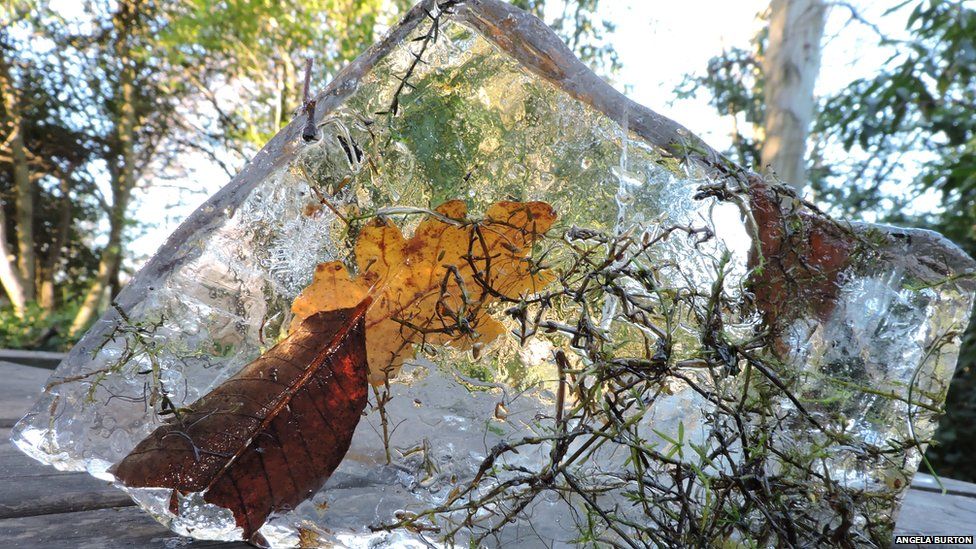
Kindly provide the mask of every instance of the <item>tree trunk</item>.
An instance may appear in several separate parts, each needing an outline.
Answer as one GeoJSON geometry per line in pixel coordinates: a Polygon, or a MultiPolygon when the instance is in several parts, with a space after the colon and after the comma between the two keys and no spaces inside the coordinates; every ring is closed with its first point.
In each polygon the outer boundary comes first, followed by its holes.
{"type": "MultiPolygon", "coordinates": [[[[81,333],[97,315],[107,289],[113,286],[113,281],[117,279],[122,259],[122,239],[126,218],[125,216],[132,188],[131,182],[135,172],[133,164],[134,156],[132,145],[133,132],[129,131],[128,137],[122,140],[122,164],[115,172],[113,184],[113,202],[109,217],[110,224],[108,244],[102,252],[96,277],[70,327],[69,336],[74,337],[81,333]]],[[[122,124],[134,129],[134,116],[132,116],[132,125],[122,124]]],[[[131,110],[131,107],[123,107],[123,111],[131,110]]],[[[130,115],[123,115],[124,120],[130,115]]]]}
{"type": "Polygon", "coordinates": [[[279,120],[279,126],[275,128],[276,133],[285,124],[290,121],[298,105],[299,101],[296,100],[295,95],[297,88],[297,78],[295,66],[290,55],[291,48],[286,45],[282,52],[282,58],[284,70],[282,93],[282,99],[283,117],[288,117],[279,120]]]}
{"type": "Polygon", "coordinates": [[[114,123],[114,153],[112,157],[116,159],[111,165],[113,202],[109,214],[109,241],[101,256],[96,277],[71,325],[69,335],[74,337],[87,327],[96,316],[107,290],[118,289],[118,275],[122,260],[122,240],[126,219],[126,213],[136,177],[136,154],[135,141],[138,124],[136,86],[136,61],[131,57],[130,40],[132,33],[138,32],[139,0],[119,1],[119,8],[112,20],[119,37],[115,44],[115,54],[120,66],[118,83],[114,91],[116,108],[114,123]]]}
{"type": "Polygon", "coordinates": [[[0,94],[2,94],[3,109],[7,116],[5,123],[11,133],[8,138],[13,174],[15,202],[14,206],[15,233],[18,255],[14,255],[8,247],[7,220],[0,203],[0,281],[18,317],[23,317],[26,303],[33,298],[34,271],[33,224],[33,203],[30,178],[23,137],[22,127],[11,68],[1,50],[0,52],[0,94]],[[27,217],[26,229],[20,226],[27,217]],[[24,250],[28,253],[27,258],[23,256],[24,250]],[[27,215],[21,208],[27,208],[27,215]]]}
{"type": "Polygon", "coordinates": [[[779,179],[800,191],[807,183],[805,164],[805,148],[808,131],[815,107],[813,92],[821,61],[821,41],[825,24],[826,6],[823,0],[771,0],[768,46],[763,61],[765,80],[765,102],[764,139],[761,156],[762,167],[772,169],[779,179]]]}
{"type": "Polygon", "coordinates": [[[291,59],[288,48],[279,48],[279,60],[281,69],[275,68],[276,88],[276,98],[273,115],[273,133],[279,131],[290,119],[297,105],[293,100],[292,96],[295,92],[296,78],[295,66],[291,59]]]}
{"type": "Polygon", "coordinates": [[[27,300],[24,291],[24,283],[16,266],[13,254],[10,251],[7,242],[7,223],[2,204],[0,202],[0,282],[10,301],[18,318],[23,318],[27,300]]]}
{"type": "Polygon", "coordinates": [[[28,167],[24,141],[19,116],[14,121],[14,135],[11,141],[11,152],[13,163],[16,216],[15,214],[17,245],[17,265],[20,276],[24,283],[24,294],[27,301],[35,300],[36,260],[33,225],[34,219],[34,197],[33,188],[28,167]]]}
{"type": "Polygon", "coordinates": [[[135,100],[134,69],[128,63],[120,73],[119,92],[119,112],[116,124],[116,140],[119,152],[119,160],[112,172],[113,176],[112,186],[113,202],[109,215],[110,226],[108,243],[101,256],[96,277],[71,325],[69,336],[74,337],[82,332],[97,315],[106,289],[113,288],[117,291],[118,277],[122,259],[122,240],[127,208],[135,182],[135,164],[136,160],[135,143],[137,120],[135,100]]]}
{"type": "Polygon", "coordinates": [[[59,205],[58,226],[50,246],[46,260],[40,274],[40,281],[38,285],[38,301],[41,307],[48,313],[52,312],[57,304],[54,279],[63,253],[63,248],[67,245],[70,234],[70,230],[72,223],[72,205],[70,195],[70,173],[62,175],[61,184],[61,196],[59,205]]]}
{"type": "MultiPolygon", "coordinates": [[[[112,276],[116,272],[121,261],[121,235],[124,222],[124,210],[122,224],[113,221],[111,222],[109,242],[102,254],[99,264],[99,268],[94,281],[87,294],[73,321],[69,331],[69,337],[76,337],[93,321],[98,312],[104,296],[111,282],[112,276]]],[[[117,208],[113,205],[113,218],[115,217],[114,212],[117,208]]]]}
{"type": "Polygon", "coordinates": [[[271,115],[272,117],[271,123],[272,133],[279,131],[284,110],[284,98],[283,69],[279,69],[278,66],[274,67],[275,81],[275,99],[271,115]]]}

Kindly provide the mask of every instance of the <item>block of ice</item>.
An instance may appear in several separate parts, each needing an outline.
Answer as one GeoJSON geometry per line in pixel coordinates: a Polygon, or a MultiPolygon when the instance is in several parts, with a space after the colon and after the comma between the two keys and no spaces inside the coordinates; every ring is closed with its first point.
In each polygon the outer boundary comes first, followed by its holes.
{"type": "MultiPolygon", "coordinates": [[[[190,406],[284,338],[292,318],[291,305],[322,262],[342,262],[357,275],[355,240],[368,222],[382,218],[410,236],[440,203],[464,200],[471,228],[499,201],[543,201],[557,211],[557,223],[535,243],[526,264],[552,274],[547,286],[494,302],[488,312],[508,333],[475,350],[419,344],[417,359],[374,389],[345,459],[320,491],[293,509],[274,513],[253,540],[276,546],[434,544],[549,546],[610,540],[617,545],[780,544],[888,544],[897,508],[936,425],[972,305],[976,264],[955,246],[931,232],[833,222],[725,160],[684,128],[622,97],[585,68],[540,21],[499,1],[426,2],[349,67],[317,98],[317,140],[302,141],[303,116],[277,135],[236,178],[185,221],[56,370],[44,394],[11,433],[16,446],[43,463],[113,479],[108,471],[176,410],[190,406]]],[[[177,532],[202,539],[240,539],[242,531],[229,510],[206,503],[201,493],[181,494],[174,504],[170,490],[121,487],[150,514],[177,532]]]]}

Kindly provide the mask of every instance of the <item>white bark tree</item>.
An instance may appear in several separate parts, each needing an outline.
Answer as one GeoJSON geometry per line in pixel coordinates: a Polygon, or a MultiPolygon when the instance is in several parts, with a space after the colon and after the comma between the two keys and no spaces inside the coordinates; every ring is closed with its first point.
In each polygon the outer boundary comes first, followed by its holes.
{"type": "Polygon", "coordinates": [[[826,5],[824,0],[771,0],[768,44],[763,61],[765,81],[765,111],[763,144],[761,154],[762,166],[771,170],[784,182],[800,191],[807,183],[805,160],[806,139],[815,108],[814,87],[821,63],[821,44],[826,18],[826,5]]]}
{"type": "Polygon", "coordinates": [[[22,121],[19,115],[20,102],[14,90],[11,65],[0,51],[0,95],[5,116],[0,122],[0,154],[8,158],[12,166],[15,198],[16,248],[17,253],[10,249],[7,242],[6,225],[7,221],[0,201],[0,282],[18,317],[23,317],[27,302],[33,299],[34,278],[33,211],[32,187],[25,149],[22,121]]]}

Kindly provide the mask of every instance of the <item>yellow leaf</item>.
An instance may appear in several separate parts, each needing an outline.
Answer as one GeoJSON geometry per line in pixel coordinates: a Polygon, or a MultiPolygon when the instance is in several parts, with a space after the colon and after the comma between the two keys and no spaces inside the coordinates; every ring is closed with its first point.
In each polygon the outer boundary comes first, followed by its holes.
{"type": "Polygon", "coordinates": [[[487,306],[501,299],[518,299],[522,296],[541,291],[552,279],[551,274],[539,268],[530,258],[534,244],[553,224],[557,213],[544,202],[500,202],[490,207],[483,221],[468,221],[464,202],[456,200],[444,203],[435,210],[438,215],[423,220],[409,240],[389,221],[377,218],[362,229],[354,246],[358,275],[354,279],[341,262],[331,262],[318,265],[311,284],[293,302],[293,329],[305,318],[317,312],[352,307],[369,294],[374,301],[366,316],[367,350],[371,383],[378,385],[396,374],[404,361],[414,357],[417,344],[447,345],[461,350],[490,342],[505,331],[503,326],[487,314],[487,306]]]}

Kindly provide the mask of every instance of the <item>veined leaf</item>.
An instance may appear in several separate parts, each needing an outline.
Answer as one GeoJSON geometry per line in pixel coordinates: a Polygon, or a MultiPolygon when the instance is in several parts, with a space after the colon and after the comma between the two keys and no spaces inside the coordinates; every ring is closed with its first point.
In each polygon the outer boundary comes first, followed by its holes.
{"type": "Polygon", "coordinates": [[[487,306],[503,298],[517,299],[524,294],[539,292],[552,280],[552,275],[532,261],[533,246],[552,225],[556,218],[554,208],[543,202],[498,202],[488,209],[485,220],[467,221],[465,202],[454,200],[441,205],[420,224],[411,238],[407,240],[394,224],[379,217],[361,230],[355,245],[358,276],[354,279],[341,262],[322,263],[318,266],[312,282],[293,303],[294,329],[310,314],[354,304],[368,294],[375,299],[366,316],[366,335],[369,352],[370,382],[378,386],[397,373],[403,362],[414,356],[416,344],[448,345],[461,350],[488,343],[505,331],[502,325],[487,314],[487,306]]]}
{"type": "Polygon", "coordinates": [[[206,502],[231,510],[246,539],[260,545],[263,541],[257,532],[271,513],[295,507],[320,489],[344,457],[367,401],[367,364],[365,340],[365,314],[371,300],[365,299],[357,307],[316,313],[297,324],[287,338],[190,406],[187,411],[158,428],[109,471],[126,486],[172,488],[171,511],[178,514],[177,495],[202,491],[206,502]]]}

